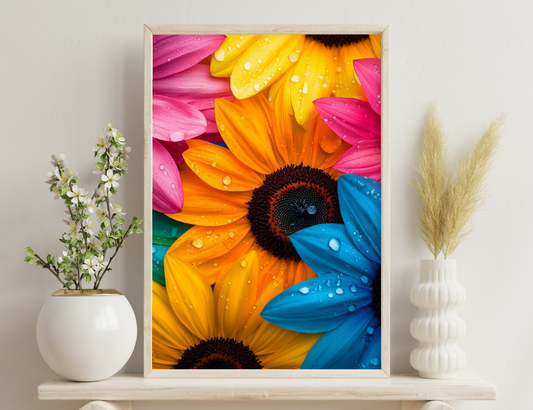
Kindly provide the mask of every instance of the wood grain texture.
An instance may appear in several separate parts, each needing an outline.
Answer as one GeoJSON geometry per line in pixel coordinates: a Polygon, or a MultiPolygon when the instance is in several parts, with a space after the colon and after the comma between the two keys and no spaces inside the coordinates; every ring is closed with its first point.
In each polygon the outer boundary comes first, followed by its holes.
{"type": "Polygon", "coordinates": [[[385,25],[144,25],[144,130],[145,142],[144,171],[145,202],[144,220],[144,376],[162,378],[212,378],[221,377],[267,379],[276,378],[286,379],[295,378],[385,378],[390,376],[390,198],[389,105],[389,26],[385,25]],[[152,125],[152,47],[154,34],[260,34],[380,34],[382,51],[381,66],[382,88],[381,92],[382,196],[382,259],[381,272],[382,276],[381,293],[382,300],[381,319],[382,334],[381,359],[382,366],[381,370],[237,370],[233,371],[203,370],[152,370],[152,238],[152,125]]]}
{"type": "Polygon", "coordinates": [[[441,401],[403,401],[401,410],[453,410],[453,408],[447,404],[441,401]]]}
{"type": "Polygon", "coordinates": [[[133,410],[132,401],[93,401],[84,406],[79,410],[133,410]]]}
{"type": "Polygon", "coordinates": [[[494,400],[496,396],[495,386],[473,375],[462,375],[452,380],[441,380],[423,379],[415,375],[393,375],[389,378],[377,379],[343,378],[333,381],[319,378],[307,379],[237,379],[233,378],[187,379],[165,379],[145,378],[141,375],[118,375],[103,381],[88,383],[72,382],[58,377],[38,386],[38,399],[43,400],[220,400],[403,400],[407,401],[430,400],[494,400]]]}

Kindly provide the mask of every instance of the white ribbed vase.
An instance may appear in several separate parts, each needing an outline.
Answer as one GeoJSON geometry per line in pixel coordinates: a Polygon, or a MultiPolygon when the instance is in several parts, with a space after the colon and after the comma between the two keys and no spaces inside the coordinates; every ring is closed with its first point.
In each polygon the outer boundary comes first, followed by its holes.
{"type": "Polygon", "coordinates": [[[411,289],[411,302],[419,308],[419,316],[412,321],[410,327],[411,335],[419,341],[419,346],[411,352],[410,359],[411,364],[419,373],[420,377],[442,379],[455,378],[458,372],[464,367],[466,359],[464,351],[458,348],[456,342],[465,335],[466,327],[465,322],[457,316],[456,310],[465,300],[465,289],[456,281],[456,260],[433,260],[420,260],[420,282],[411,289]]]}

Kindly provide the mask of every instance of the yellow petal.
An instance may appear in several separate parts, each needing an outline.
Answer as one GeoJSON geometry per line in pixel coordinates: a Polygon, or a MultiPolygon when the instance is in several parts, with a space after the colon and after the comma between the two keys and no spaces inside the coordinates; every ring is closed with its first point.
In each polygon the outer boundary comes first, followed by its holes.
{"type": "Polygon", "coordinates": [[[359,59],[361,54],[357,44],[353,44],[351,45],[343,46],[338,50],[336,82],[334,89],[334,96],[339,97],[344,97],[361,99],[364,95],[364,92],[360,83],[360,82],[356,76],[353,64],[354,59],[359,59]]]}
{"type": "Polygon", "coordinates": [[[189,224],[205,226],[211,226],[226,225],[246,216],[248,209],[246,203],[251,199],[252,191],[236,192],[224,192],[216,189],[205,183],[190,170],[188,166],[180,168],[180,171],[184,195],[184,205],[181,213],[167,214],[170,218],[189,224]]]}
{"type": "Polygon", "coordinates": [[[152,341],[152,362],[155,363],[172,366],[177,364],[183,353],[181,350],[174,349],[165,345],[161,343],[158,340],[154,339],[152,341]]]}
{"type": "Polygon", "coordinates": [[[166,370],[175,368],[171,365],[166,365],[153,362],[152,368],[155,369],[164,369],[166,370]]]}
{"type": "Polygon", "coordinates": [[[246,103],[246,109],[240,106],[236,103],[232,103],[222,99],[215,99],[215,110],[217,125],[222,137],[230,150],[238,159],[249,167],[262,174],[269,174],[280,167],[276,159],[277,155],[274,150],[269,132],[271,132],[271,125],[262,121],[257,121],[258,118],[262,120],[268,115],[261,111],[268,106],[268,102],[264,103],[258,100],[267,100],[262,93],[252,98],[258,103],[246,103]],[[252,109],[249,113],[248,109],[252,109]]]}
{"type": "Polygon", "coordinates": [[[294,73],[291,79],[291,98],[296,120],[300,124],[306,124],[309,120],[315,111],[313,104],[313,100],[324,97],[329,97],[335,83],[336,71],[331,50],[319,42],[307,39],[304,50],[301,57],[297,63],[294,73]]]}
{"type": "Polygon", "coordinates": [[[233,266],[225,277],[221,280],[217,282],[214,291],[217,309],[218,324],[220,336],[226,338],[235,338],[237,333],[243,328],[255,303],[258,284],[259,265],[256,252],[252,251],[235,262],[233,266]]]}
{"type": "MultiPolygon", "coordinates": [[[[247,235],[251,228],[249,221],[243,217],[230,225],[212,227],[194,226],[177,239],[175,243],[168,249],[167,253],[179,258],[185,262],[192,264],[198,267],[208,264],[223,263],[216,258],[222,258],[235,247],[239,244],[242,239],[247,235]]],[[[207,275],[209,283],[214,283],[216,279],[216,275],[207,275]]],[[[204,276],[206,272],[202,269],[201,271],[204,276]]]]}
{"type": "Polygon", "coordinates": [[[168,297],[166,288],[153,281],[152,284],[152,339],[172,348],[184,350],[196,344],[199,340],[179,321],[171,307],[168,297]]]}
{"type": "Polygon", "coordinates": [[[186,262],[168,252],[167,252],[164,260],[164,264],[166,287],[171,306],[179,320],[186,326],[189,331],[201,339],[208,339],[216,335],[215,320],[215,310],[213,296],[211,288],[205,276],[196,270],[196,269],[186,262]]]}
{"type": "Polygon", "coordinates": [[[263,176],[259,174],[241,162],[227,149],[205,141],[194,139],[188,141],[189,149],[184,152],[183,156],[187,164],[204,182],[217,189],[223,191],[247,191],[255,189],[262,184],[263,176]]]}
{"type": "Polygon", "coordinates": [[[237,61],[241,54],[250,47],[250,45],[254,44],[259,36],[255,35],[227,35],[225,40],[211,58],[210,66],[211,74],[216,77],[228,77],[230,76],[237,61]]]}
{"type": "Polygon", "coordinates": [[[205,275],[211,284],[215,283],[216,280],[224,278],[235,262],[246,254],[254,243],[255,237],[251,231],[249,231],[244,238],[234,245],[230,251],[218,257],[208,257],[200,262],[196,263],[197,269],[205,275]]]}
{"type": "Polygon", "coordinates": [[[269,356],[261,358],[262,363],[265,368],[282,369],[300,369],[307,355],[310,350],[322,335],[323,334],[299,334],[288,343],[269,356]]]}
{"type": "Polygon", "coordinates": [[[248,98],[258,93],[281,77],[298,59],[304,44],[305,35],[267,35],[265,36],[260,36],[240,57],[234,67],[231,76],[231,85],[232,91],[236,98],[241,99],[248,98]]]}
{"type": "Polygon", "coordinates": [[[278,327],[266,321],[263,321],[246,343],[256,355],[265,355],[273,353],[281,349],[300,333],[278,327]]]}

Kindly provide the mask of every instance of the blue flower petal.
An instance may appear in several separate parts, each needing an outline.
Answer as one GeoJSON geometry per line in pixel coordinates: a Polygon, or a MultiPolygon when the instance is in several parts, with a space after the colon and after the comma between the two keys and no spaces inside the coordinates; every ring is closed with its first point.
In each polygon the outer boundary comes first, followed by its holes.
{"type": "Polygon", "coordinates": [[[351,276],[359,278],[365,276],[372,281],[376,276],[378,268],[377,264],[363,255],[353,244],[351,240],[347,235],[344,226],[339,224],[319,224],[296,232],[289,237],[299,255],[305,263],[319,275],[323,275],[329,273],[344,273],[351,276]]]}
{"type": "Polygon", "coordinates": [[[365,255],[377,263],[381,263],[381,184],[373,179],[354,175],[343,175],[339,177],[338,186],[338,193],[341,212],[346,229],[355,246],[365,255]]]}
{"type": "Polygon", "coordinates": [[[377,327],[379,328],[375,329],[371,339],[368,342],[367,346],[363,354],[359,360],[356,367],[366,369],[381,369],[381,327],[377,327]]]}
{"type": "Polygon", "coordinates": [[[369,325],[375,317],[373,308],[364,308],[357,311],[355,315],[344,321],[344,323],[334,330],[326,333],[320,338],[308,354],[302,366],[302,369],[354,369],[360,358],[367,347],[369,337],[367,331],[369,325]]]}
{"type": "Polygon", "coordinates": [[[319,333],[328,331],[336,328],[356,313],[357,309],[369,305],[373,299],[373,292],[367,287],[360,286],[358,279],[346,275],[329,273],[318,277],[301,282],[289,288],[271,300],[262,311],[261,316],[266,320],[282,328],[305,333],[319,333]]]}
{"type": "Polygon", "coordinates": [[[154,244],[170,246],[184,233],[193,225],[191,225],[179,222],[168,217],[165,214],[154,211],[152,213],[152,241],[154,244]]]}
{"type": "Polygon", "coordinates": [[[166,286],[164,271],[164,257],[166,253],[170,246],[158,245],[153,244],[152,249],[152,274],[153,280],[162,286],[166,286]]]}

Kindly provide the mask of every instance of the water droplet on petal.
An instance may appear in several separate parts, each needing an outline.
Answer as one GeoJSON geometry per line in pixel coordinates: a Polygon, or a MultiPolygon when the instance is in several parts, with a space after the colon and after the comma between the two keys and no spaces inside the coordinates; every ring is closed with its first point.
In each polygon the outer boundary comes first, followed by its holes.
{"type": "Polygon", "coordinates": [[[334,296],[333,293],[328,293],[328,297],[332,298],[334,296]]]}
{"type": "Polygon", "coordinates": [[[171,236],[173,237],[177,237],[178,233],[178,229],[176,228],[172,228],[171,232],[171,236]]]}
{"type": "Polygon", "coordinates": [[[340,295],[344,293],[343,289],[339,287],[339,289],[338,287],[335,291],[336,294],[340,295]]]}
{"type": "Polygon", "coordinates": [[[244,65],[244,69],[247,70],[249,70],[251,68],[251,64],[250,62],[246,62],[244,65]]]}
{"type": "Polygon", "coordinates": [[[303,287],[298,290],[303,294],[308,294],[309,292],[309,288],[307,287],[303,287]]]}
{"type": "Polygon", "coordinates": [[[326,284],[329,288],[332,284],[332,281],[329,279],[327,281],[326,279],[326,284]]]}
{"type": "Polygon", "coordinates": [[[373,327],[369,326],[367,329],[367,333],[369,334],[373,334],[375,329],[373,327]]]}
{"type": "Polygon", "coordinates": [[[294,74],[291,78],[291,80],[294,82],[299,82],[300,80],[300,76],[295,74],[295,76],[294,74]]]}
{"type": "Polygon", "coordinates": [[[259,84],[255,84],[253,87],[255,91],[259,91],[260,90],[260,86],[259,84]]]}
{"type": "Polygon", "coordinates": [[[370,363],[375,366],[378,365],[378,359],[376,358],[372,358],[371,360],[370,358],[370,363]]]}
{"type": "Polygon", "coordinates": [[[307,212],[311,215],[315,215],[317,210],[316,211],[316,207],[317,206],[311,205],[307,208],[307,212]]]}
{"type": "Polygon", "coordinates": [[[232,240],[235,236],[235,233],[231,231],[231,232],[228,233],[228,235],[232,240]]]}
{"type": "Polygon", "coordinates": [[[152,248],[152,252],[154,255],[157,251],[157,249],[154,245],[152,248]]]}
{"type": "Polygon", "coordinates": [[[242,260],[240,264],[242,268],[243,267],[246,267],[248,263],[247,262],[246,260],[242,260]]]}
{"type": "Polygon", "coordinates": [[[308,83],[306,82],[304,82],[302,90],[303,94],[308,94],[308,83]]]}
{"type": "Polygon", "coordinates": [[[370,281],[369,280],[367,276],[362,276],[361,278],[361,282],[365,284],[366,284],[370,281]]]}
{"type": "Polygon", "coordinates": [[[222,180],[223,184],[227,186],[231,184],[232,180],[230,176],[225,176],[222,180]]]}
{"type": "Polygon", "coordinates": [[[337,66],[337,71],[338,73],[342,72],[342,68],[340,65],[338,68],[337,66]]]}
{"type": "Polygon", "coordinates": [[[331,238],[328,243],[329,248],[336,252],[339,251],[340,247],[340,241],[336,238],[331,238]]]}
{"type": "Polygon", "coordinates": [[[349,305],[347,309],[348,309],[349,312],[354,312],[356,310],[356,306],[353,304],[351,305],[349,305]]]}
{"type": "Polygon", "coordinates": [[[161,164],[159,167],[159,169],[163,170],[165,167],[165,165],[161,164]]]}
{"type": "Polygon", "coordinates": [[[203,240],[200,238],[196,238],[198,239],[193,240],[192,245],[196,247],[197,248],[201,248],[203,245],[203,240]]]}
{"type": "Polygon", "coordinates": [[[350,291],[354,293],[357,292],[357,288],[355,284],[354,286],[353,283],[350,287],[350,291]]]}
{"type": "Polygon", "coordinates": [[[218,128],[220,132],[224,132],[225,130],[226,129],[224,124],[222,123],[220,124],[219,124],[218,128]]]}
{"type": "Polygon", "coordinates": [[[220,62],[222,62],[223,61],[225,57],[225,53],[223,49],[218,49],[215,53],[215,59],[220,62]]]}
{"type": "Polygon", "coordinates": [[[217,164],[214,160],[211,164],[212,167],[216,167],[217,164]]]}

